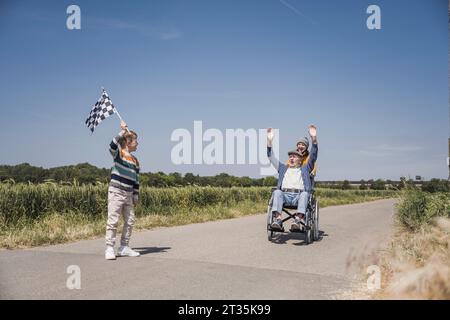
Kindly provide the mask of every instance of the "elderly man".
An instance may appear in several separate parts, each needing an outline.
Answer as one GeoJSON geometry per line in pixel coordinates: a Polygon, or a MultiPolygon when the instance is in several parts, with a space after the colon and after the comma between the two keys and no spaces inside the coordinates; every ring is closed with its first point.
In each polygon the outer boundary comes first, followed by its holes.
{"type": "MultiPolygon", "coordinates": [[[[277,188],[274,192],[273,196],[272,213],[274,217],[271,228],[275,230],[283,230],[282,224],[281,213],[284,204],[293,206],[297,205],[297,212],[295,215],[294,222],[291,227],[292,232],[301,229],[301,221],[304,225],[304,219],[309,195],[312,190],[312,182],[311,173],[314,169],[315,163],[317,159],[318,150],[316,128],[314,125],[309,125],[309,133],[311,137],[312,144],[311,151],[308,156],[308,160],[302,163],[302,159],[305,155],[306,148],[302,147],[300,152],[296,150],[288,152],[289,158],[287,164],[281,163],[275,156],[272,151],[273,133],[272,128],[267,129],[267,153],[270,161],[279,174],[277,188]]],[[[308,139],[301,144],[307,146],[308,139]]]]}

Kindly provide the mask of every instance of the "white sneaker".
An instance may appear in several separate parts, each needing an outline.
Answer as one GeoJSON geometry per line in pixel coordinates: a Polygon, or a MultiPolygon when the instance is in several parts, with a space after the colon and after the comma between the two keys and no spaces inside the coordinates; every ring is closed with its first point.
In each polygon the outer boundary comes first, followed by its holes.
{"type": "Polygon", "coordinates": [[[295,216],[294,221],[291,226],[291,230],[296,231],[297,231],[301,230],[301,226],[302,226],[300,223],[300,218],[297,216],[295,216]]]}
{"type": "Polygon", "coordinates": [[[126,246],[122,246],[120,247],[119,247],[117,255],[120,256],[126,256],[135,257],[140,256],[140,253],[131,249],[130,247],[126,246]]]}
{"type": "Polygon", "coordinates": [[[115,260],[116,258],[116,256],[114,252],[114,247],[110,246],[107,246],[107,247],[105,251],[105,259],[108,260],[115,260]]]}

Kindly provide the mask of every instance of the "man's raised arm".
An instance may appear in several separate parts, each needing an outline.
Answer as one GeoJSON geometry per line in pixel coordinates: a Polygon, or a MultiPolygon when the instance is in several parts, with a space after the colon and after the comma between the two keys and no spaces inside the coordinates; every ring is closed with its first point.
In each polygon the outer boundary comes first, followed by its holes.
{"type": "Polygon", "coordinates": [[[275,168],[278,172],[280,166],[280,162],[279,161],[274,154],[272,148],[273,139],[274,137],[273,130],[272,128],[268,128],[267,131],[267,155],[271,163],[275,168]]]}
{"type": "Polygon", "coordinates": [[[310,171],[312,171],[314,169],[314,165],[317,159],[318,153],[317,133],[317,129],[316,126],[312,125],[310,125],[309,128],[309,133],[311,138],[312,144],[312,146],[310,156],[307,164],[310,171]]]}

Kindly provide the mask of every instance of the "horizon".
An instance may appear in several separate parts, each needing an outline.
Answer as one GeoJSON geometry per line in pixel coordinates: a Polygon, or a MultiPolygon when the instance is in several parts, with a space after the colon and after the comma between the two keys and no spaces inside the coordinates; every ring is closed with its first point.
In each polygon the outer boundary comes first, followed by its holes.
{"type": "MultiPolygon", "coordinates": [[[[434,177],[430,177],[426,179],[421,176],[420,179],[416,179],[416,177],[407,176],[402,176],[397,179],[385,179],[378,177],[373,177],[369,179],[352,179],[330,180],[314,180],[317,182],[341,182],[345,181],[354,182],[358,182],[363,181],[367,182],[371,180],[375,181],[380,180],[396,182],[400,182],[402,178],[409,180],[411,180],[416,183],[427,182],[433,179],[448,180],[434,177]]],[[[142,174],[153,174],[162,173],[166,175],[175,174],[175,173],[180,174],[183,178],[187,174],[193,174],[200,177],[211,177],[223,174],[227,174],[233,177],[241,178],[248,177],[252,179],[261,179],[265,177],[260,177],[256,178],[247,176],[240,176],[232,175],[226,172],[220,172],[213,175],[204,175],[196,174],[192,172],[187,172],[183,173],[179,172],[149,171],[141,171],[142,174]]],[[[111,167],[98,167],[90,163],[86,162],[82,163],[72,164],[61,166],[49,167],[35,166],[29,163],[26,162],[13,165],[0,164],[0,166],[9,166],[30,165],[31,167],[40,168],[45,170],[49,170],[53,169],[73,166],[84,165],[86,164],[102,170],[111,170],[111,167]]]]}

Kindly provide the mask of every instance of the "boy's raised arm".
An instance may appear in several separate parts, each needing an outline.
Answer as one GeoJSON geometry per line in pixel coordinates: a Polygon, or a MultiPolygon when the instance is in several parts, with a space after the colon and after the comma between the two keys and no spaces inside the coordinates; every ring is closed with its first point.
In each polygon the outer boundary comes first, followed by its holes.
{"type": "Polygon", "coordinates": [[[117,155],[120,147],[119,141],[123,136],[125,133],[127,129],[127,126],[125,122],[121,121],[121,130],[116,137],[114,137],[110,144],[109,150],[111,154],[113,157],[114,159],[117,155]]]}

